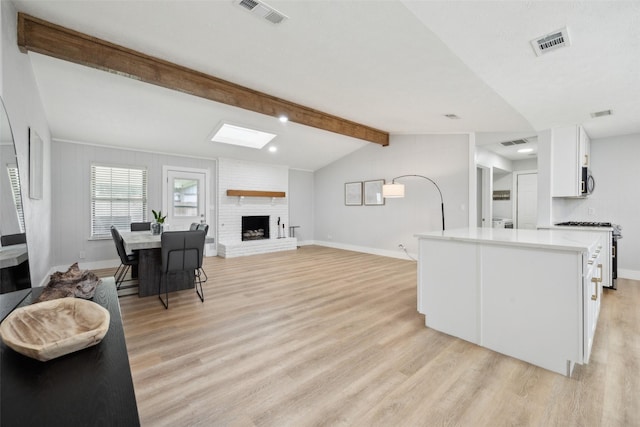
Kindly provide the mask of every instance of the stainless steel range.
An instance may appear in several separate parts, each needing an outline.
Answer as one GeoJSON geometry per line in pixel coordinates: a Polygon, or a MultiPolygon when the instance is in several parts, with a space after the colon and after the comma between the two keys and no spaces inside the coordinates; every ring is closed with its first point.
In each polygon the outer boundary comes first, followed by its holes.
{"type": "Polygon", "coordinates": [[[612,257],[612,286],[605,286],[610,289],[617,289],[617,257],[618,247],[617,243],[618,239],[622,238],[622,234],[621,232],[622,228],[620,225],[609,222],[600,222],[578,221],[568,221],[555,224],[556,226],[571,227],[594,228],[609,228],[612,232],[612,247],[611,251],[612,257]]]}

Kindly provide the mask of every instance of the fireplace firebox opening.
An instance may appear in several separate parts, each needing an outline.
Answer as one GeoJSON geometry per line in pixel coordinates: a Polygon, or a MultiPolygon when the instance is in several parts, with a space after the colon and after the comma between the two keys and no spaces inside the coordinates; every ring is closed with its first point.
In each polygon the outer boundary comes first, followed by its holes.
{"type": "Polygon", "coordinates": [[[268,239],[270,238],[269,227],[269,216],[242,216],[242,229],[241,231],[242,241],[268,239]]]}

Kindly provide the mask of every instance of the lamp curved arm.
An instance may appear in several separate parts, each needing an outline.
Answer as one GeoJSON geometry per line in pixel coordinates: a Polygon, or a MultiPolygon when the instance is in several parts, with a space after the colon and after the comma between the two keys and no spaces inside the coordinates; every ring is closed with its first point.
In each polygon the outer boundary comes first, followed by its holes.
{"type": "Polygon", "coordinates": [[[395,180],[408,177],[417,177],[425,179],[431,182],[436,188],[437,189],[440,196],[441,202],[442,225],[442,229],[444,232],[445,228],[444,203],[442,193],[439,187],[436,182],[426,176],[414,174],[406,174],[408,175],[404,175],[398,176],[392,179],[392,184],[395,183],[395,180]]]}

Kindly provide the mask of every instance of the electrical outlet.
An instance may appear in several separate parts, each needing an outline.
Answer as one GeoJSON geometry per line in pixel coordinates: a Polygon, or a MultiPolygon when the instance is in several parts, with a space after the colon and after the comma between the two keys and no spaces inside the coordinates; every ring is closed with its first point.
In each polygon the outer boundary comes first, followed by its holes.
{"type": "Polygon", "coordinates": [[[398,248],[401,249],[405,249],[404,245],[401,243],[399,245],[398,243],[398,248]]]}
{"type": "Polygon", "coordinates": [[[86,255],[85,252],[86,251],[80,251],[79,254],[79,259],[84,259],[86,255]]]}
{"type": "Polygon", "coordinates": [[[595,209],[593,207],[589,207],[588,210],[588,215],[593,216],[595,213],[595,209]]]}

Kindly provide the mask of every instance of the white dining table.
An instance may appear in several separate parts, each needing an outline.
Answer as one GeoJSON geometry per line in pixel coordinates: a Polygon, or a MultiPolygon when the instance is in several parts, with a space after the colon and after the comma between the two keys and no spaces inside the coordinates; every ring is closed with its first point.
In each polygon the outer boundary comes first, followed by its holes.
{"type": "Polygon", "coordinates": [[[121,235],[124,241],[126,248],[132,251],[146,249],[161,248],[161,234],[153,235],[150,231],[146,230],[147,231],[120,232],[121,235]]]}

